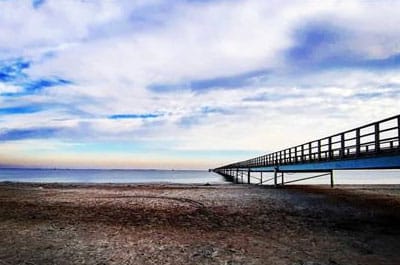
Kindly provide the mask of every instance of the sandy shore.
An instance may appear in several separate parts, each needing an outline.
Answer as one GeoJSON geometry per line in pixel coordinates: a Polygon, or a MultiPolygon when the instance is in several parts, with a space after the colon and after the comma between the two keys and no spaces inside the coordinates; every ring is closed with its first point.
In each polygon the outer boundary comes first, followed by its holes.
{"type": "Polygon", "coordinates": [[[189,185],[92,185],[24,184],[2,183],[0,187],[0,264],[212,264],[288,264],[292,265],[343,264],[400,264],[400,186],[338,186],[333,189],[326,187],[299,186],[282,189],[244,185],[217,185],[211,186],[189,185]]]}

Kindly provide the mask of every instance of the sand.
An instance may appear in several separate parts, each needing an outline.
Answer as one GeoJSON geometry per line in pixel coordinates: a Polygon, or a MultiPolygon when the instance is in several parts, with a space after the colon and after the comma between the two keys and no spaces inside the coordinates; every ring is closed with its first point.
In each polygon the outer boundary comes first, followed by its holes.
{"type": "Polygon", "coordinates": [[[175,264],[286,264],[294,265],[341,264],[400,264],[400,186],[338,186],[333,189],[325,186],[292,186],[282,189],[249,185],[177,185],[171,184],[119,185],[24,184],[4,183],[0,185],[0,264],[175,264]]]}

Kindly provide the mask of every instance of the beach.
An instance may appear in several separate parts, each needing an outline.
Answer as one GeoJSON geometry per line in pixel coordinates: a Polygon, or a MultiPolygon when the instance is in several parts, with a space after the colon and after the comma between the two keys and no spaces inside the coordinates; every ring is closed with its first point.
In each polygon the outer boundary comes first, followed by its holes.
{"type": "Polygon", "coordinates": [[[211,185],[189,184],[38,184],[4,182],[0,184],[0,264],[191,264],[288,264],[292,265],[359,264],[400,264],[400,185],[339,185],[332,189],[327,186],[289,186],[278,189],[266,186],[225,184],[211,185]]]}

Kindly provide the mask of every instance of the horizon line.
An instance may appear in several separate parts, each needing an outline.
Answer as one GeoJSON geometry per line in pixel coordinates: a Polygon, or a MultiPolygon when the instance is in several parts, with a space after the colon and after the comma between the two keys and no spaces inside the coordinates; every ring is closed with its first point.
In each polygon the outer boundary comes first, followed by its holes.
{"type": "Polygon", "coordinates": [[[40,170],[107,170],[130,171],[134,170],[143,171],[191,171],[209,171],[209,169],[176,169],[172,168],[172,169],[151,168],[68,168],[48,167],[31,167],[5,166],[0,166],[0,170],[3,169],[19,169],[40,170]]]}

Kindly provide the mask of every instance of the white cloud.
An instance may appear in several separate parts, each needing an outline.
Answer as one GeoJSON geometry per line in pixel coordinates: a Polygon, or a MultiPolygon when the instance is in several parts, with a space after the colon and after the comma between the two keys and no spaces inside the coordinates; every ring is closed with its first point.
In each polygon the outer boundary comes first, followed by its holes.
{"type": "Polygon", "coordinates": [[[1,94],[10,93],[17,93],[22,91],[22,88],[17,86],[12,85],[3,83],[0,82],[0,96],[1,94]]]}
{"type": "MultiPolygon", "coordinates": [[[[301,1],[286,3],[266,1],[210,1],[203,3],[176,1],[98,1],[48,1],[36,11],[30,5],[12,1],[0,1],[0,58],[25,57],[33,61],[31,67],[24,72],[32,79],[55,76],[70,80],[72,85],[45,88],[40,94],[27,97],[4,98],[0,96],[0,103],[6,107],[40,103],[47,108],[41,112],[0,117],[0,128],[14,129],[40,127],[64,128],[60,141],[84,142],[91,138],[97,141],[109,140],[155,142],[174,142],[171,152],[186,150],[253,150],[260,153],[283,148],[391,115],[396,114],[400,91],[400,72],[396,69],[333,68],[294,72],[286,57],[287,50],[298,45],[294,33],[311,22],[328,22],[351,36],[329,47],[333,50],[346,51],[363,59],[382,59],[398,54],[400,37],[398,7],[388,8],[384,5],[357,1],[336,2],[332,1],[322,3],[301,1]],[[154,84],[177,84],[199,80],[233,76],[261,69],[266,70],[266,75],[235,89],[210,89],[201,93],[184,88],[163,93],[152,92],[147,86],[154,84]],[[106,117],[117,114],[143,114],[158,113],[163,115],[153,119],[131,119],[111,120],[106,117]],[[204,114],[205,107],[217,110],[204,114]],[[261,100],[244,100],[259,96],[261,100]]],[[[0,83],[0,93],[19,93],[21,88],[10,83],[0,83]]]]}

